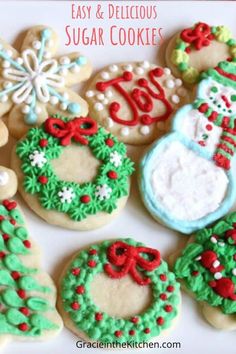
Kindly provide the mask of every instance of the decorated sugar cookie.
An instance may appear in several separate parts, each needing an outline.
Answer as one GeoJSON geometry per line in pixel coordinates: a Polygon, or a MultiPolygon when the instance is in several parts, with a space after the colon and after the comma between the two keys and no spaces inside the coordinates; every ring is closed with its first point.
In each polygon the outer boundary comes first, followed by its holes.
{"type": "Polygon", "coordinates": [[[91,73],[91,66],[87,59],[78,53],[73,53],[59,57],[55,56],[58,48],[58,37],[54,30],[50,28],[42,26],[37,26],[31,28],[27,33],[23,42],[20,53],[2,40],[0,40],[0,65],[1,69],[0,74],[1,81],[0,86],[0,115],[10,112],[8,124],[10,132],[14,137],[18,138],[22,137],[31,126],[41,124],[49,115],[57,112],[61,112],[72,117],[76,115],[85,116],[88,111],[86,102],[74,92],[69,87],[87,79],[91,73]]]}
{"type": "Polygon", "coordinates": [[[148,60],[143,62],[138,62],[115,64],[109,66],[105,68],[95,76],[85,93],[85,97],[89,104],[89,109],[94,118],[103,126],[122,141],[129,144],[135,144],[140,145],[149,143],[167,132],[169,128],[172,114],[181,104],[186,103],[187,95],[186,89],[182,87],[182,81],[179,79],[175,79],[168,68],[162,68],[148,62],[148,60]]]}
{"type": "Polygon", "coordinates": [[[174,275],[168,269],[167,263],[161,259],[159,251],[148,247],[131,239],[106,241],[90,246],[78,252],[67,266],[61,279],[60,292],[60,301],[59,306],[66,326],[86,341],[95,341],[114,344],[131,342],[140,343],[162,334],[173,327],[180,310],[180,291],[174,275]]]}
{"type": "Polygon", "coordinates": [[[231,213],[226,218],[217,222],[213,227],[200,230],[192,239],[181,253],[175,264],[174,270],[177,277],[181,279],[185,288],[194,295],[201,305],[204,316],[210,324],[218,328],[225,329],[236,329],[236,213],[231,213]]]}
{"type": "Polygon", "coordinates": [[[32,128],[22,140],[17,144],[16,151],[13,152],[12,165],[18,176],[20,183],[19,190],[25,200],[36,213],[50,223],[73,229],[86,230],[97,228],[107,223],[116,216],[126,203],[129,192],[129,177],[133,171],[133,164],[126,154],[126,148],[124,144],[119,142],[115,137],[97,125],[96,121],[89,117],[76,118],[70,121],[66,118],[55,118],[50,118],[40,127],[32,128]]]}
{"type": "Polygon", "coordinates": [[[234,58],[236,54],[236,42],[232,37],[231,31],[226,26],[210,26],[205,23],[199,22],[192,27],[183,29],[183,30],[171,39],[168,45],[166,53],[166,62],[176,76],[180,77],[186,84],[191,85],[196,84],[200,77],[201,72],[215,66],[220,62],[229,58],[234,58]]]}
{"type": "Polygon", "coordinates": [[[214,69],[209,69],[205,74],[205,78],[199,85],[196,98],[193,104],[184,106],[178,111],[173,119],[173,127],[172,132],[158,142],[154,144],[144,158],[141,164],[141,174],[140,185],[142,197],[147,208],[156,220],[172,228],[185,233],[190,233],[213,222],[227,213],[232,206],[236,198],[235,177],[231,167],[234,156],[236,143],[236,131],[235,127],[236,115],[236,64],[232,62],[222,62],[214,69]]]}

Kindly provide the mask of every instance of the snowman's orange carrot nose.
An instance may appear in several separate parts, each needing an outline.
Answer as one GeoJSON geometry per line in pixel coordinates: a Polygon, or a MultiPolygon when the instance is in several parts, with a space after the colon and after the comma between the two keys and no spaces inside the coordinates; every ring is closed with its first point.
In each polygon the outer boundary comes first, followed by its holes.
{"type": "Polygon", "coordinates": [[[231,106],[231,104],[228,99],[225,95],[222,95],[221,97],[223,101],[224,101],[227,108],[230,108],[231,106]]]}

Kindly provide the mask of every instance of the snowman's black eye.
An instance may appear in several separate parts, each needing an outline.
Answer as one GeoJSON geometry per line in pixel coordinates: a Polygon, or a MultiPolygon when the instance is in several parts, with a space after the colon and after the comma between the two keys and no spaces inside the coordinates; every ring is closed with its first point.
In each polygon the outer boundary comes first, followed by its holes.
{"type": "Polygon", "coordinates": [[[231,95],[231,101],[235,102],[236,100],[236,95],[231,95]]]}
{"type": "Polygon", "coordinates": [[[215,93],[218,92],[218,88],[216,86],[212,86],[214,87],[211,87],[211,92],[215,93]]]}

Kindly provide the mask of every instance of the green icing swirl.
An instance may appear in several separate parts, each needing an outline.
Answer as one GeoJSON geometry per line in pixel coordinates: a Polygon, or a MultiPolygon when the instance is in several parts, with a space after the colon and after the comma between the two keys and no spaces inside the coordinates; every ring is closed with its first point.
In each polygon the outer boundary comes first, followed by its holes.
{"type": "MultiPolygon", "coordinates": [[[[117,208],[117,201],[122,197],[128,195],[129,189],[128,178],[134,170],[132,161],[127,157],[125,145],[117,140],[114,136],[106,132],[103,128],[99,128],[96,134],[86,137],[88,141],[88,145],[96,159],[101,161],[97,176],[92,182],[81,184],[60,180],[55,173],[51,164],[51,160],[59,158],[65,147],[61,146],[59,140],[47,133],[43,126],[30,129],[24,139],[17,144],[16,152],[21,161],[21,168],[24,174],[24,187],[26,192],[37,196],[42,207],[48,210],[55,210],[59,212],[66,213],[72,220],[81,221],[90,215],[94,215],[100,211],[111,213],[117,208]],[[41,168],[32,166],[29,156],[35,150],[40,152],[44,152],[47,161],[41,168]],[[71,202],[66,202],[62,203],[58,194],[64,187],[71,188],[76,195],[71,202]],[[109,198],[101,200],[96,195],[96,188],[105,185],[113,191],[109,198]],[[121,156],[122,163],[116,166],[110,160],[110,154],[116,152],[121,156]],[[117,179],[112,179],[108,177],[109,171],[114,171],[117,175],[117,179]],[[45,176],[48,180],[46,184],[39,183],[39,176],[45,176]],[[41,139],[47,139],[47,146],[41,148],[39,144],[41,139]],[[91,199],[88,203],[81,202],[81,197],[85,195],[91,199]],[[111,139],[115,145],[109,147],[106,143],[107,139],[111,139]]],[[[79,149],[84,149],[83,145],[76,143],[79,149]]],[[[61,119],[68,121],[66,117],[61,119]]]]}
{"type": "MultiPolygon", "coordinates": [[[[151,280],[152,298],[153,300],[150,306],[142,313],[127,319],[112,317],[105,313],[102,313],[102,320],[96,320],[95,313],[101,313],[100,309],[95,305],[90,295],[90,285],[95,275],[104,271],[103,268],[108,261],[107,254],[108,247],[115,241],[106,241],[98,245],[94,245],[80,252],[74,260],[70,264],[61,284],[61,295],[64,309],[68,314],[71,320],[79,331],[85,332],[88,337],[93,340],[97,340],[104,343],[108,342],[111,343],[115,342],[124,343],[130,341],[140,342],[148,340],[160,334],[162,330],[169,328],[173,320],[178,315],[178,306],[180,302],[180,294],[179,285],[176,281],[174,274],[168,271],[167,263],[162,260],[160,266],[150,272],[146,271],[142,271],[144,276],[148,276],[151,280]],[[79,295],[76,291],[76,287],[82,283],[84,287],[84,293],[79,295]],[[71,306],[72,302],[78,302],[81,307],[77,310],[73,310],[71,306]],[[91,260],[95,260],[96,264],[95,268],[90,268],[87,262],[91,260]],[[173,309],[169,312],[165,311],[165,305],[171,305],[173,309]],[[167,278],[164,282],[160,280],[160,275],[166,274],[167,278]],[[166,293],[167,297],[164,301],[160,299],[160,294],[166,293]],[[79,274],[75,276],[72,271],[76,268],[80,269],[79,274]],[[138,317],[138,323],[134,324],[130,319],[134,317],[138,317]],[[90,255],[89,250],[91,248],[97,252],[95,255],[90,255]],[[118,330],[122,332],[122,336],[118,337],[114,334],[118,330]],[[168,286],[174,286],[171,292],[166,291],[168,286]],[[158,324],[157,318],[163,318],[163,323],[158,324]],[[129,334],[134,329],[135,335],[129,334]],[[146,333],[146,327],[151,331],[146,333]]],[[[131,239],[124,239],[123,242],[136,247],[144,245],[131,239]]]]}
{"type": "Polygon", "coordinates": [[[180,256],[176,261],[174,268],[175,273],[178,278],[182,279],[186,287],[193,292],[198,301],[204,301],[213,307],[218,306],[224,314],[236,314],[236,300],[220,296],[208,283],[215,280],[214,273],[202,265],[197,258],[205,251],[214,251],[220,263],[224,268],[222,271],[222,277],[230,279],[234,285],[234,292],[236,295],[236,277],[233,272],[236,267],[236,243],[234,239],[227,237],[225,233],[229,230],[235,229],[236,225],[236,214],[235,212],[228,215],[226,218],[222,219],[212,227],[203,229],[196,233],[196,236],[194,242],[187,245],[180,256]],[[216,238],[217,242],[214,239],[216,238]]]}

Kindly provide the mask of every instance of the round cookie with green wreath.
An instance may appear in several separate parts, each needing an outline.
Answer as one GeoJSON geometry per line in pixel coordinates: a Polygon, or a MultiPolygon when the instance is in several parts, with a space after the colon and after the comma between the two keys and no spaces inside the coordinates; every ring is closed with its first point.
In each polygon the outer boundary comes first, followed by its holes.
{"type": "Polygon", "coordinates": [[[141,343],[163,334],[173,327],[179,314],[181,298],[179,286],[174,274],[168,270],[167,263],[162,260],[158,250],[147,247],[143,244],[130,239],[107,240],[87,247],[77,253],[65,268],[60,283],[59,308],[64,320],[65,325],[81,338],[89,342],[95,341],[110,345],[115,347],[127,343],[141,343]]]}
{"type": "Polygon", "coordinates": [[[102,128],[90,117],[75,118],[71,120],[55,116],[48,118],[42,126],[30,129],[25,137],[18,142],[12,156],[12,167],[16,172],[19,179],[19,191],[27,203],[37,214],[50,223],[71,229],[84,230],[91,230],[102,226],[111,221],[125,205],[129,194],[129,178],[133,171],[133,164],[126,154],[126,146],[102,128]]]}
{"type": "Polygon", "coordinates": [[[172,37],[167,47],[165,58],[167,64],[171,69],[174,75],[180,77],[187,86],[191,86],[197,83],[199,80],[201,72],[215,66],[220,62],[236,56],[236,42],[232,37],[231,31],[226,26],[211,26],[203,22],[199,22],[189,28],[186,28],[172,37]]]}
{"type": "Polygon", "coordinates": [[[203,314],[207,321],[213,326],[220,329],[227,329],[229,330],[236,329],[236,212],[233,212],[217,222],[214,226],[200,230],[192,237],[183,251],[179,254],[174,266],[174,271],[176,275],[182,282],[185,289],[189,292],[200,302],[203,314]]]}

